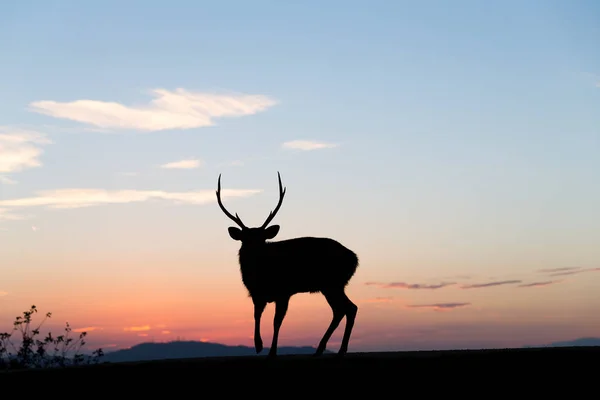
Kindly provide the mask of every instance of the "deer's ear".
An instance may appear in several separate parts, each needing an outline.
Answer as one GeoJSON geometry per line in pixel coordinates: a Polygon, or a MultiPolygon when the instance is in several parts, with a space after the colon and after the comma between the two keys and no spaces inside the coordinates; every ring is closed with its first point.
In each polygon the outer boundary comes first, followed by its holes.
{"type": "Polygon", "coordinates": [[[229,234],[232,239],[240,241],[241,239],[242,241],[242,232],[239,228],[233,227],[229,227],[228,230],[229,234]]]}
{"type": "Polygon", "coordinates": [[[278,234],[280,227],[279,225],[273,225],[265,229],[265,239],[272,239],[278,234]]]}

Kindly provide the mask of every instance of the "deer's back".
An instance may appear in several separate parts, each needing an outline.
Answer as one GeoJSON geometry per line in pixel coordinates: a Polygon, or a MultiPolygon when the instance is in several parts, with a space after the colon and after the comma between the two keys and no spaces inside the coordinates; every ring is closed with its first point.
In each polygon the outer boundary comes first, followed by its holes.
{"type": "Polygon", "coordinates": [[[301,237],[282,241],[265,243],[263,247],[253,252],[244,252],[243,247],[240,251],[240,258],[243,280],[251,295],[258,290],[271,298],[280,294],[290,294],[302,292],[317,292],[332,288],[337,289],[345,287],[355,272],[358,266],[358,258],[355,253],[333,239],[312,237],[301,237]]]}

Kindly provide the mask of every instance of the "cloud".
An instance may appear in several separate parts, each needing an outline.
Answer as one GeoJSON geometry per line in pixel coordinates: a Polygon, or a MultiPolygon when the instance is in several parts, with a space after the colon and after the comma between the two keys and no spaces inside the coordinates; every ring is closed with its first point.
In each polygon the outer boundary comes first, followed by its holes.
{"type": "Polygon", "coordinates": [[[148,331],[151,329],[150,325],[144,325],[142,326],[137,326],[125,327],[124,330],[125,331],[135,332],[148,331]]]}
{"type": "Polygon", "coordinates": [[[559,280],[555,281],[550,281],[532,282],[532,283],[517,285],[520,287],[539,287],[546,286],[561,282],[562,281],[559,280]]]}
{"type": "Polygon", "coordinates": [[[549,276],[561,276],[572,275],[581,273],[588,272],[600,271],[600,268],[592,268],[582,269],[578,268],[570,271],[560,272],[550,274],[549,276]]]}
{"type": "Polygon", "coordinates": [[[188,160],[184,160],[173,162],[168,163],[161,165],[161,168],[168,169],[190,169],[199,168],[201,164],[200,160],[194,159],[186,159],[188,160]]]}
{"type": "Polygon", "coordinates": [[[600,268],[587,268],[585,269],[581,267],[563,267],[559,268],[543,269],[537,271],[537,272],[550,274],[548,276],[561,276],[572,275],[587,272],[600,271],[600,268]]]}
{"type": "Polygon", "coordinates": [[[93,327],[88,327],[73,329],[73,332],[79,333],[86,332],[90,332],[98,330],[100,330],[103,328],[91,326],[93,327]]]}
{"type": "Polygon", "coordinates": [[[306,151],[313,150],[338,147],[338,144],[310,141],[302,140],[295,140],[293,141],[289,141],[282,144],[282,148],[302,150],[306,151]]]}
{"type": "Polygon", "coordinates": [[[211,126],[215,124],[213,119],[223,117],[237,117],[255,114],[275,105],[276,101],[269,97],[261,95],[246,95],[242,94],[226,95],[192,92],[179,88],[174,91],[162,89],[155,89],[150,92],[155,98],[148,104],[144,106],[128,106],[114,102],[91,100],[78,100],[70,102],[42,101],[37,101],[30,104],[31,110],[48,116],[76,121],[107,129],[130,129],[147,132],[174,129],[187,129],[211,126]]]}
{"type": "Polygon", "coordinates": [[[544,269],[538,270],[538,272],[543,273],[552,273],[570,271],[579,270],[582,268],[580,267],[562,267],[558,268],[544,269]]]}
{"type": "Polygon", "coordinates": [[[8,292],[4,291],[0,291],[0,297],[5,296],[9,295],[8,294],[8,292]]]}
{"type": "Polygon", "coordinates": [[[169,334],[172,332],[168,330],[164,330],[160,332],[162,333],[160,334],[169,334]]]}
{"type": "MultiPolygon", "coordinates": [[[[41,146],[52,143],[42,134],[37,132],[12,129],[5,127],[0,127],[0,174],[12,173],[41,166],[40,156],[43,152],[41,146]]],[[[3,176],[0,179],[1,183],[14,183],[15,181],[3,176]]]]}
{"type": "Polygon", "coordinates": [[[0,176],[0,183],[5,184],[15,184],[18,182],[14,180],[4,176],[0,176]]]}
{"type": "MultiPolygon", "coordinates": [[[[122,204],[148,201],[154,199],[168,200],[180,204],[195,204],[199,205],[216,202],[215,192],[211,190],[206,190],[182,192],[169,192],[154,190],[145,191],[141,190],[116,190],[112,191],[101,189],[61,189],[57,190],[38,192],[36,197],[24,198],[0,201],[0,207],[27,207],[44,206],[59,209],[88,207],[106,204],[122,204]]],[[[245,197],[250,196],[261,192],[261,190],[251,189],[222,189],[222,198],[245,197]]]]}
{"type": "Polygon", "coordinates": [[[376,298],[367,299],[366,302],[371,303],[388,303],[393,301],[393,298],[391,297],[374,297],[376,298]]]}
{"type": "Polygon", "coordinates": [[[455,285],[455,282],[444,282],[437,284],[410,284],[402,282],[380,283],[382,282],[366,282],[365,285],[371,285],[386,289],[391,289],[395,288],[402,289],[439,289],[448,286],[455,285]]]}
{"type": "Polygon", "coordinates": [[[508,280],[504,281],[498,281],[480,284],[476,284],[466,285],[461,286],[461,290],[462,289],[483,288],[510,284],[520,283],[523,281],[519,280],[508,280]]]}
{"type": "Polygon", "coordinates": [[[15,214],[6,209],[2,208],[0,208],[0,221],[3,220],[23,220],[29,218],[29,217],[25,215],[15,214]]]}
{"type": "Polygon", "coordinates": [[[449,310],[462,307],[468,306],[472,303],[435,303],[433,304],[410,305],[407,305],[407,307],[412,308],[430,308],[434,310],[435,311],[440,311],[449,310]]]}

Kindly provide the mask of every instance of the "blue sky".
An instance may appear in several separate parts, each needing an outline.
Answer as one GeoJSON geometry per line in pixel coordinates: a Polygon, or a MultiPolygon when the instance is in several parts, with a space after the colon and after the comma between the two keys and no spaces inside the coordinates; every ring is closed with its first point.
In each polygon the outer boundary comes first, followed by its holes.
{"type": "MultiPolygon", "coordinates": [[[[259,225],[276,203],[278,170],[289,192],[275,223],[282,224],[281,238],[303,235],[333,236],[357,251],[364,263],[361,280],[427,280],[455,274],[470,274],[488,278],[524,274],[540,268],[599,267],[600,144],[600,5],[594,1],[410,2],[406,1],[248,2],[137,1],[109,2],[25,1],[4,5],[0,18],[0,165],[0,240],[7,244],[0,251],[0,265],[25,265],[31,269],[9,272],[8,286],[46,268],[59,266],[65,277],[89,257],[110,261],[128,254],[163,256],[165,260],[230,263],[237,246],[227,235],[228,222],[214,202],[217,175],[223,173],[223,188],[241,190],[224,201],[250,225],[259,225]],[[86,207],[53,210],[57,197],[86,207]],[[125,190],[116,204],[108,204],[99,194],[125,190]],[[197,168],[160,168],[184,160],[197,160],[197,168]],[[163,200],[130,202],[150,190],[163,200]]],[[[236,268],[229,268],[225,279],[238,280],[236,268]]]]}

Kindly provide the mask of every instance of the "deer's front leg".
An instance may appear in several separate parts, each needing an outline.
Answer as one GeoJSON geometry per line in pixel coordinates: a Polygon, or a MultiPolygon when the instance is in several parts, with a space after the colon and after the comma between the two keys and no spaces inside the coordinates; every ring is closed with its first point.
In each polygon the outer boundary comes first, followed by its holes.
{"type": "Polygon", "coordinates": [[[268,356],[270,358],[274,358],[277,352],[278,340],[279,332],[283,321],[287,312],[289,303],[289,298],[284,297],[276,300],[275,304],[274,329],[273,333],[272,344],[268,356]]]}
{"type": "Polygon", "coordinates": [[[254,318],[255,322],[254,337],[255,349],[257,354],[263,350],[263,345],[261,336],[260,331],[260,327],[261,317],[264,310],[266,306],[266,302],[257,299],[253,299],[254,307],[254,318]]]}

